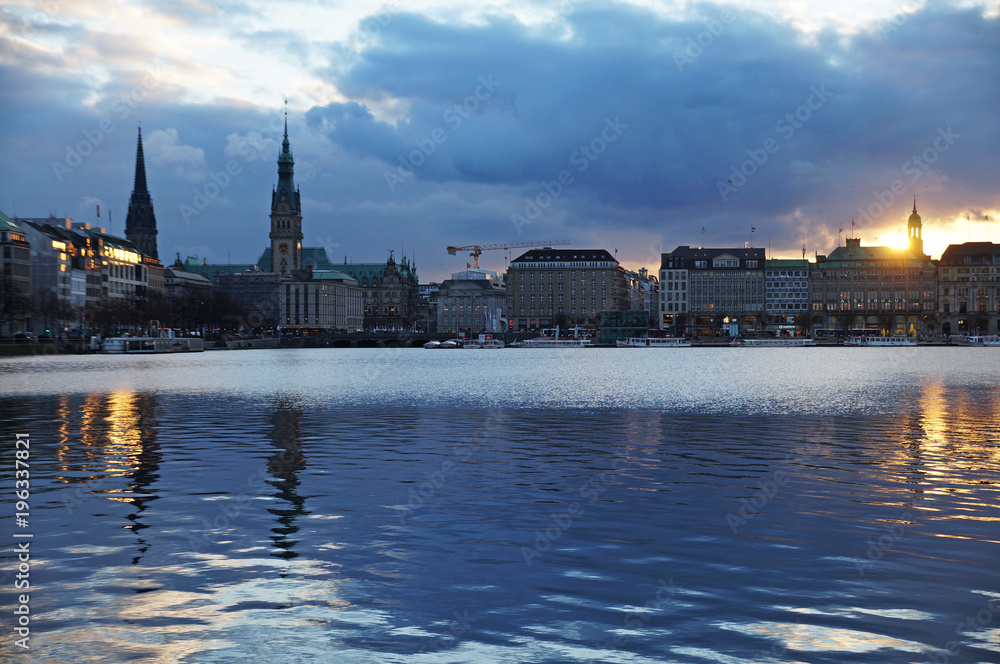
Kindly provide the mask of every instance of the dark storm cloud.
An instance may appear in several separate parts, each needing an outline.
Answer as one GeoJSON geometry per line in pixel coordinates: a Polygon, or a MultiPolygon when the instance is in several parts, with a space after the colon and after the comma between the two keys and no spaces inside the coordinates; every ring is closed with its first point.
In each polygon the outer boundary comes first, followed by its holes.
{"type": "MultiPolygon", "coordinates": [[[[560,24],[528,26],[497,16],[472,25],[437,21],[412,13],[377,14],[362,21],[343,43],[325,45],[329,59],[318,71],[344,98],[288,117],[304,207],[306,244],[359,260],[379,260],[402,243],[436,279],[465,264],[444,254],[446,244],[568,238],[574,245],[621,249],[620,259],[653,266],[659,250],[700,241],[727,246],[772,236],[776,250],[796,251],[802,234],[811,235],[808,250],[829,251],[840,227],[898,181],[906,186],[876,223],[909,215],[910,195],[917,190],[924,217],[997,204],[995,156],[1000,148],[996,113],[1000,100],[1000,31],[977,10],[927,8],[847,35],[830,31],[809,35],[756,13],[702,4],[686,20],[669,20],[640,8],[609,5],[573,9],[560,24]],[[573,178],[525,228],[512,223],[566,171],[573,178]],[[935,159],[914,181],[904,170],[926,154],[935,159]],[[949,127],[956,138],[941,151],[933,145],[949,127]],[[739,170],[754,172],[741,184],[739,170]]],[[[0,35],[0,86],[9,91],[0,130],[0,209],[26,217],[55,213],[95,222],[93,200],[114,211],[114,231],[122,233],[134,166],[136,124],[151,138],[146,166],[160,230],[160,255],[196,253],[214,260],[254,261],[267,241],[269,203],[282,124],[282,90],[257,105],[223,98],[205,104],[204,91],[184,89],[176,72],[193,71],[189,86],[212,75],[201,62],[182,63],[178,52],[164,53],[42,17],[32,25],[69,44],[65,50],[46,50],[19,41],[17,19],[0,14],[9,25],[0,35]],[[109,70],[100,80],[80,76],[81,67],[95,57],[109,70]],[[54,168],[87,151],[67,173],[54,168]]],[[[172,5],[171,19],[200,26],[224,24],[232,38],[316,63],[317,43],[286,32],[254,29],[250,4],[233,2],[172,5]]],[[[301,66],[301,81],[310,86],[316,70],[301,66]]]]}
{"type": "Polygon", "coordinates": [[[738,199],[740,214],[753,218],[779,216],[801,206],[843,199],[844,213],[868,200],[848,201],[844,185],[858,175],[898,169],[911,153],[927,148],[939,127],[976,137],[958,146],[962,156],[935,164],[953,179],[985,184],[989,153],[982,148],[997,145],[998,130],[990,117],[997,105],[1000,48],[996,20],[985,20],[977,10],[926,9],[845,38],[826,32],[810,38],[758,14],[702,4],[699,17],[680,22],[666,21],[645,10],[620,6],[579,10],[567,17],[571,37],[527,27],[507,19],[493,19],[482,25],[441,24],[414,13],[395,16],[381,37],[347,72],[330,71],[342,91],[357,99],[403,98],[412,106],[396,125],[381,121],[355,103],[313,109],[309,120],[354,154],[376,157],[394,169],[438,128],[445,137],[415,170],[415,178],[442,182],[502,183],[529,188],[569,167],[571,154],[599,135],[606,119],[618,118],[629,128],[575,179],[572,193],[617,206],[660,209],[705,217],[732,214],[731,202],[738,199]],[[461,124],[448,122],[449,111],[474,94],[482,76],[497,81],[496,92],[479,101],[461,124]],[[759,162],[744,185],[720,194],[720,185],[741,179],[731,171],[756,155],[759,162]]]}

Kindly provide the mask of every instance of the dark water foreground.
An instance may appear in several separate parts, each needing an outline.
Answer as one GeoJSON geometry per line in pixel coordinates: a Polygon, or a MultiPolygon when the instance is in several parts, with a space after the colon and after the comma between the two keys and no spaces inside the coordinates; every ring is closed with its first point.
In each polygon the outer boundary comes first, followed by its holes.
{"type": "Polygon", "coordinates": [[[499,351],[256,351],[153,358],[80,358],[61,364],[15,360],[0,363],[0,428],[5,487],[13,487],[15,433],[30,434],[30,526],[18,528],[12,496],[1,512],[3,615],[13,616],[16,532],[32,532],[30,652],[17,648],[6,618],[0,662],[998,662],[1000,656],[1000,391],[994,384],[1000,352],[934,349],[713,349],[689,351],[499,351]]]}

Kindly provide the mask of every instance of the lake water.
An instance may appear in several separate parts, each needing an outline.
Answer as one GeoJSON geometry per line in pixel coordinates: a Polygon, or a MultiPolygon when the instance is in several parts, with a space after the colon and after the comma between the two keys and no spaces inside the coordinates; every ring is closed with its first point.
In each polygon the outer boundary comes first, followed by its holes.
{"type": "Polygon", "coordinates": [[[190,355],[46,357],[0,360],[0,431],[5,492],[0,528],[4,545],[2,662],[513,662],[841,663],[1000,662],[1000,348],[883,348],[527,349],[516,350],[324,349],[211,352],[190,355]],[[19,534],[31,533],[30,650],[18,649],[11,625],[19,534]],[[14,440],[18,433],[30,435],[30,525],[21,529],[14,521],[14,440]]]}

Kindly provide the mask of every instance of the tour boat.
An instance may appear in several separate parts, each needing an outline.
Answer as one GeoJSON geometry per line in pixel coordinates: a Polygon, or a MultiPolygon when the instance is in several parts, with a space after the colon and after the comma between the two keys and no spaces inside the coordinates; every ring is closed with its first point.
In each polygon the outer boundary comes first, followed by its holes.
{"type": "Polygon", "coordinates": [[[957,339],[957,344],[964,346],[1000,346],[1000,335],[987,335],[983,336],[973,336],[961,337],[957,339]]]}
{"type": "Polygon", "coordinates": [[[616,341],[616,347],[639,347],[662,348],[685,347],[691,346],[691,342],[682,338],[672,337],[661,338],[655,337],[632,337],[625,339],[616,341]]]}
{"type": "Polygon", "coordinates": [[[110,354],[141,354],[187,352],[202,352],[205,344],[201,338],[193,337],[160,337],[142,336],[140,337],[115,337],[104,339],[100,346],[100,352],[110,354]]]}
{"type": "Polygon", "coordinates": [[[850,337],[844,340],[844,346],[886,346],[888,347],[915,346],[916,342],[915,338],[902,336],[884,336],[870,335],[859,337],[850,337]]]}
{"type": "Polygon", "coordinates": [[[816,346],[815,339],[804,337],[776,337],[774,338],[764,337],[762,338],[737,338],[732,341],[730,345],[735,346],[776,347],[789,347],[816,346]]]}
{"type": "Polygon", "coordinates": [[[564,339],[539,337],[521,342],[520,347],[529,348],[579,348],[592,346],[592,342],[588,339],[580,339],[566,338],[564,339]]]}
{"type": "Polygon", "coordinates": [[[422,346],[426,349],[435,349],[441,347],[441,341],[432,340],[427,342],[422,346]]]}

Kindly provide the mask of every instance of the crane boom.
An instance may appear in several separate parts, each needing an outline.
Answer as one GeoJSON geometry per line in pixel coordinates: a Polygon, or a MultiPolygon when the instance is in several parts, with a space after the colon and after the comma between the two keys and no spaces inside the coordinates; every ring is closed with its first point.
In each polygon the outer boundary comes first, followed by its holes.
{"type": "Polygon", "coordinates": [[[474,268],[479,270],[479,257],[484,251],[491,250],[508,250],[513,248],[544,247],[570,244],[570,241],[548,241],[544,242],[529,242],[507,243],[501,243],[482,245],[452,246],[448,246],[447,250],[450,255],[456,255],[458,251],[471,250],[470,254],[474,259],[474,268]]]}

